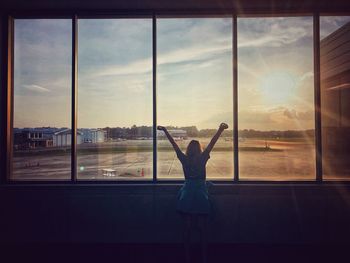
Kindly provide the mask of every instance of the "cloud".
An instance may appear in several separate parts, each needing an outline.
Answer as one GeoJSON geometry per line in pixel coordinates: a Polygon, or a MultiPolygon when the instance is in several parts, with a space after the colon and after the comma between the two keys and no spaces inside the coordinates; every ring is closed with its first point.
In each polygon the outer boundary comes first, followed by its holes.
{"type": "Polygon", "coordinates": [[[32,84],[30,85],[22,85],[22,87],[28,90],[40,93],[43,93],[50,92],[50,90],[44,87],[37,85],[32,84]]]}
{"type": "Polygon", "coordinates": [[[122,65],[104,66],[97,69],[93,75],[94,77],[109,76],[131,75],[136,75],[150,73],[152,70],[152,59],[150,58],[146,58],[148,59],[143,59],[135,61],[122,65]]]}
{"type": "Polygon", "coordinates": [[[221,112],[223,113],[215,114],[211,116],[205,120],[199,123],[199,128],[216,128],[218,127],[220,123],[224,122],[228,124],[229,125],[229,129],[233,129],[233,112],[221,112]]]}
{"type": "Polygon", "coordinates": [[[311,71],[309,71],[303,74],[303,75],[299,77],[299,82],[305,81],[306,80],[310,78],[313,78],[314,77],[314,73],[311,71]]]}
{"type": "Polygon", "coordinates": [[[282,34],[284,35],[265,36],[257,39],[247,40],[243,42],[239,42],[238,44],[238,48],[245,47],[259,47],[264,46],[279,47],[285,44],[288,44],[294,42],[296,39],[288,37],[287,36],[287,35],[282,34]]]}
{"type": "MultiPolygon", "coordinates": [[[[151,43],[151,39],[146,33],[152,31],[142,27],[132,26],[134,23],[125,24],[126,31],[120,31],[120,23],[104,23],[102,24],[89,21],[81,21],[88,24],[81,36],[82,47],[80,47],[80,73],[87,77],[115,76],[149,74],[152,72],[152,57],[151,48],[148,48],[148,43],[151,43]],[[105,38],[101,38],[100,35],[108,33],[105,38]]],[[[232,39],[230,35],[232,31],[230,19],[160,19],[157,29],[158,36],[157,43],[157,62],[158,70],[164,66],[176,64],[177,70],[194,62],[196,67],[209,67],[211,61],[226,53],[232,51],[232,39]]]]}
{"type": "Polygon", "coordinates": [[[134,79],[129,79],[124,82],[123,84],[126,88],[127,86],[128,91],[132,93],[137,93],[150,92],[152,89],[152,82],[151,77],[146,77],[142,78],[134,79]]]}
{"type": "MultiPolygon", "coordinates": [[[[230,52],[232,48],[231,45],[223,44],[219,45],[210,45],[205,47],[191,46],[187,48],[183,49],[174,50],[169,52],[158,55],[157,60],[157,65],[158,67],[166,65],[175,64],[185,64],[182,66],[186,66],[186,64],[195,63],[198,65],[196,66],[204,67],[211,66],[210,61],[216,60],[218,56],[226,52],[230,52]]],[[[92,76],[98,77],[103,76],[137,75],[142,74],[147,74],[152,72],[152,58],[141,59],[129,63],[109,66],[104,66],[95,71],[92,76]]]]}
{"type": "Polygon", "coordinates": [[[258,18],[254,19],[239,20],[241,27],[239,24],[238,38],[238,48],[255,47],[280,47],[297,42],[303,38],[307,36],[312,36],[312,25],[311,20],[296,18],[284,18],[280,19],[270,18],[258,18]]]}
{"type": "Polygon", "coordinates": [[[223,53],[228,52],[232,50],[232,46],[226,43],[219,45],[209,45],[204,47],[196,46],[191,46],[187,48],[183,49],[174,50],[165,54],[161,54],[158,58],[158,64],[161,65],[178,63],[189,62],[196,60],[210,60],[223,53]]]}
{"type": "Polygon", "coordinates": [[[297,116],[297,114],[295,110],[290,110],[286,109],[285,111],[284,109],[283,115],[291,119],[295,119],[299,118],[297,116]]]}
{"type": "Polygon", "coordinates": [[[283,111],[283,115],[290,119],[293,119],[306,121],[313,120],[314,115],[313,111],[297,111],[294,109],[288,110],[290,109],[286,109],[283,111]]]}
{"type": "Polygon", "coordinates": [[[249,76],[254,78],[258,80],[262,80],[261,79],[260,73],[259,75],[254,68],[250,67],[243,63],[238,61],[238,66],[239,74],[241,74],[243,72],[249,75],[249,76]]]}
{"type": "Polygon", "coordinates": [[[258,107],[254,107],[239,111],[238,116],[239,125],[239,129],[246,129],[269,130],[279,130],[298,129],[296,130],[311,128],[315,126],[313,121],[314,115],[314,110],[307,110],[290,108],[283,106],[278,106],[270,108],[258,107]]]}
{"type": "Polygon", "coordinates": [[[322,16],[320,19],[320,38],[322,39],[329,35],[347,23],[350,22],[350,17],[348,16],[322,16]]]}

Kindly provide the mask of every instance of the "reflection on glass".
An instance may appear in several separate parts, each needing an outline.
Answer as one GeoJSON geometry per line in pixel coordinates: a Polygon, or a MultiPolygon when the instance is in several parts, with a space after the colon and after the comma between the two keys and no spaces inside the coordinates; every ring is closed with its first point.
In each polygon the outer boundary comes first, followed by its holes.
{"type": "Polygon", "coordinates": [[[78,161],[78,179],[83,180],[99,179],[126,180],[148,179],[152,178],[152,159],[153,155],[152,144],[152,21],[148,19],[79,19],[78,24],[79,31],[78,62],[78,133],[77,137],[78,161]]]}
{"type": "Polygon", "coordinates": [[[277,17],[275,18],[238,18],[238,89],[239,155],[239,175],[241,180],[315,180],[314,112],[313,61],[313,30],[312,17],[277,17]]]}
{"type": "Polygon", "coordinates": [[[350,68],[350,16],[343,17],[320,17],[320,34],[321,40],[320,44],[321,86],[321,111],[322,117],[321,121],[322,129],[322,145],[323,167],[323,175],[324,179],[350,179],[350,169],[349,165],[350,155],[350,68]]]}
{"type": "Polygon", "coordinates": [[[16,19],[14,23],[14,118],[13,141],[13,172],[10,179],[21,180],[32,180],[69,179],[71,174],[70,154],[71,140],[70,136],[71,86],[71,20],[63,19],[16,19]]]}
{"type": "MultiPolygon", "coordinates": [[[[233,169],[232,124],[233,115],[232,110],[233,93],[232,84],[232,18],[198,18],[182,19],[157,19],[157,93],[157,112],[158,118],[157,123],[167,127],[184,152],[191,139],[198,139],[204,148],[207,145],[221,122],[229,123],[229,130],[224,132],[211,153],[211,157],[207,165],[207,178],[233,179],[233,169]]],[[[162,132],[158,130],[158,178],[167,179],[184,178],[181,164],[171,146],[162,132]]]]}

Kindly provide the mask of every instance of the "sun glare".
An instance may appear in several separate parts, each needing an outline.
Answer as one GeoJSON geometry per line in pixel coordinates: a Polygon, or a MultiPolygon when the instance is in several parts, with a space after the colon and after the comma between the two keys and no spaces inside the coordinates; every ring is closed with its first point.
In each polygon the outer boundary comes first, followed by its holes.
{"type": "Polygon", "coordinates": [[[284,103],[288,101],[292,96],[296,92],[294,91],[296,84],[295,78],[287,72],[270,72],[262,77],[261,85],[260,90],[262,94],[264,99],[272,103],[284,103]]]}

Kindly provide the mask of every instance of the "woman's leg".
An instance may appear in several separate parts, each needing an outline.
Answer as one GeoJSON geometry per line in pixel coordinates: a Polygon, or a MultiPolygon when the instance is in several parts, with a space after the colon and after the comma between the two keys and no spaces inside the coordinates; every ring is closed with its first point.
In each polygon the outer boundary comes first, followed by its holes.
{"type": "Polygon", "coordinates": [[[204,214],[205,215],[199,215],[198,218],[200,233],[201,244],[202,252],[202,257],[203,263],[206,263],[207,261],[207,248],[208,224],[208,216],[204,214]]]}
{"type": "Polygon", "coordinates": [[[184,224],[183,238],[185,251],[185,255],[186,263],[190,263],[190,247],[191,229],[191,215],[189,214],[182,213],[183,220],[184,224]]]}

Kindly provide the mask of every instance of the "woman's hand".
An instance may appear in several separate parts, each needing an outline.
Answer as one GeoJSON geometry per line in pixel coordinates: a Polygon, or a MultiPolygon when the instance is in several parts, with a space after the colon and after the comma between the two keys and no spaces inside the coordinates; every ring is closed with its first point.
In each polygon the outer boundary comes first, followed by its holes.
{"type": "Polygon", "coordinates": [[[225,123],[221,123],[219,128],[223,130],[228,129],[228,125],[225,123]]]}
{"type": "Polygon", "coordinates": [[[157,126],[157,129],[163,131],[167,129],[163,126],[157,126]]]}

